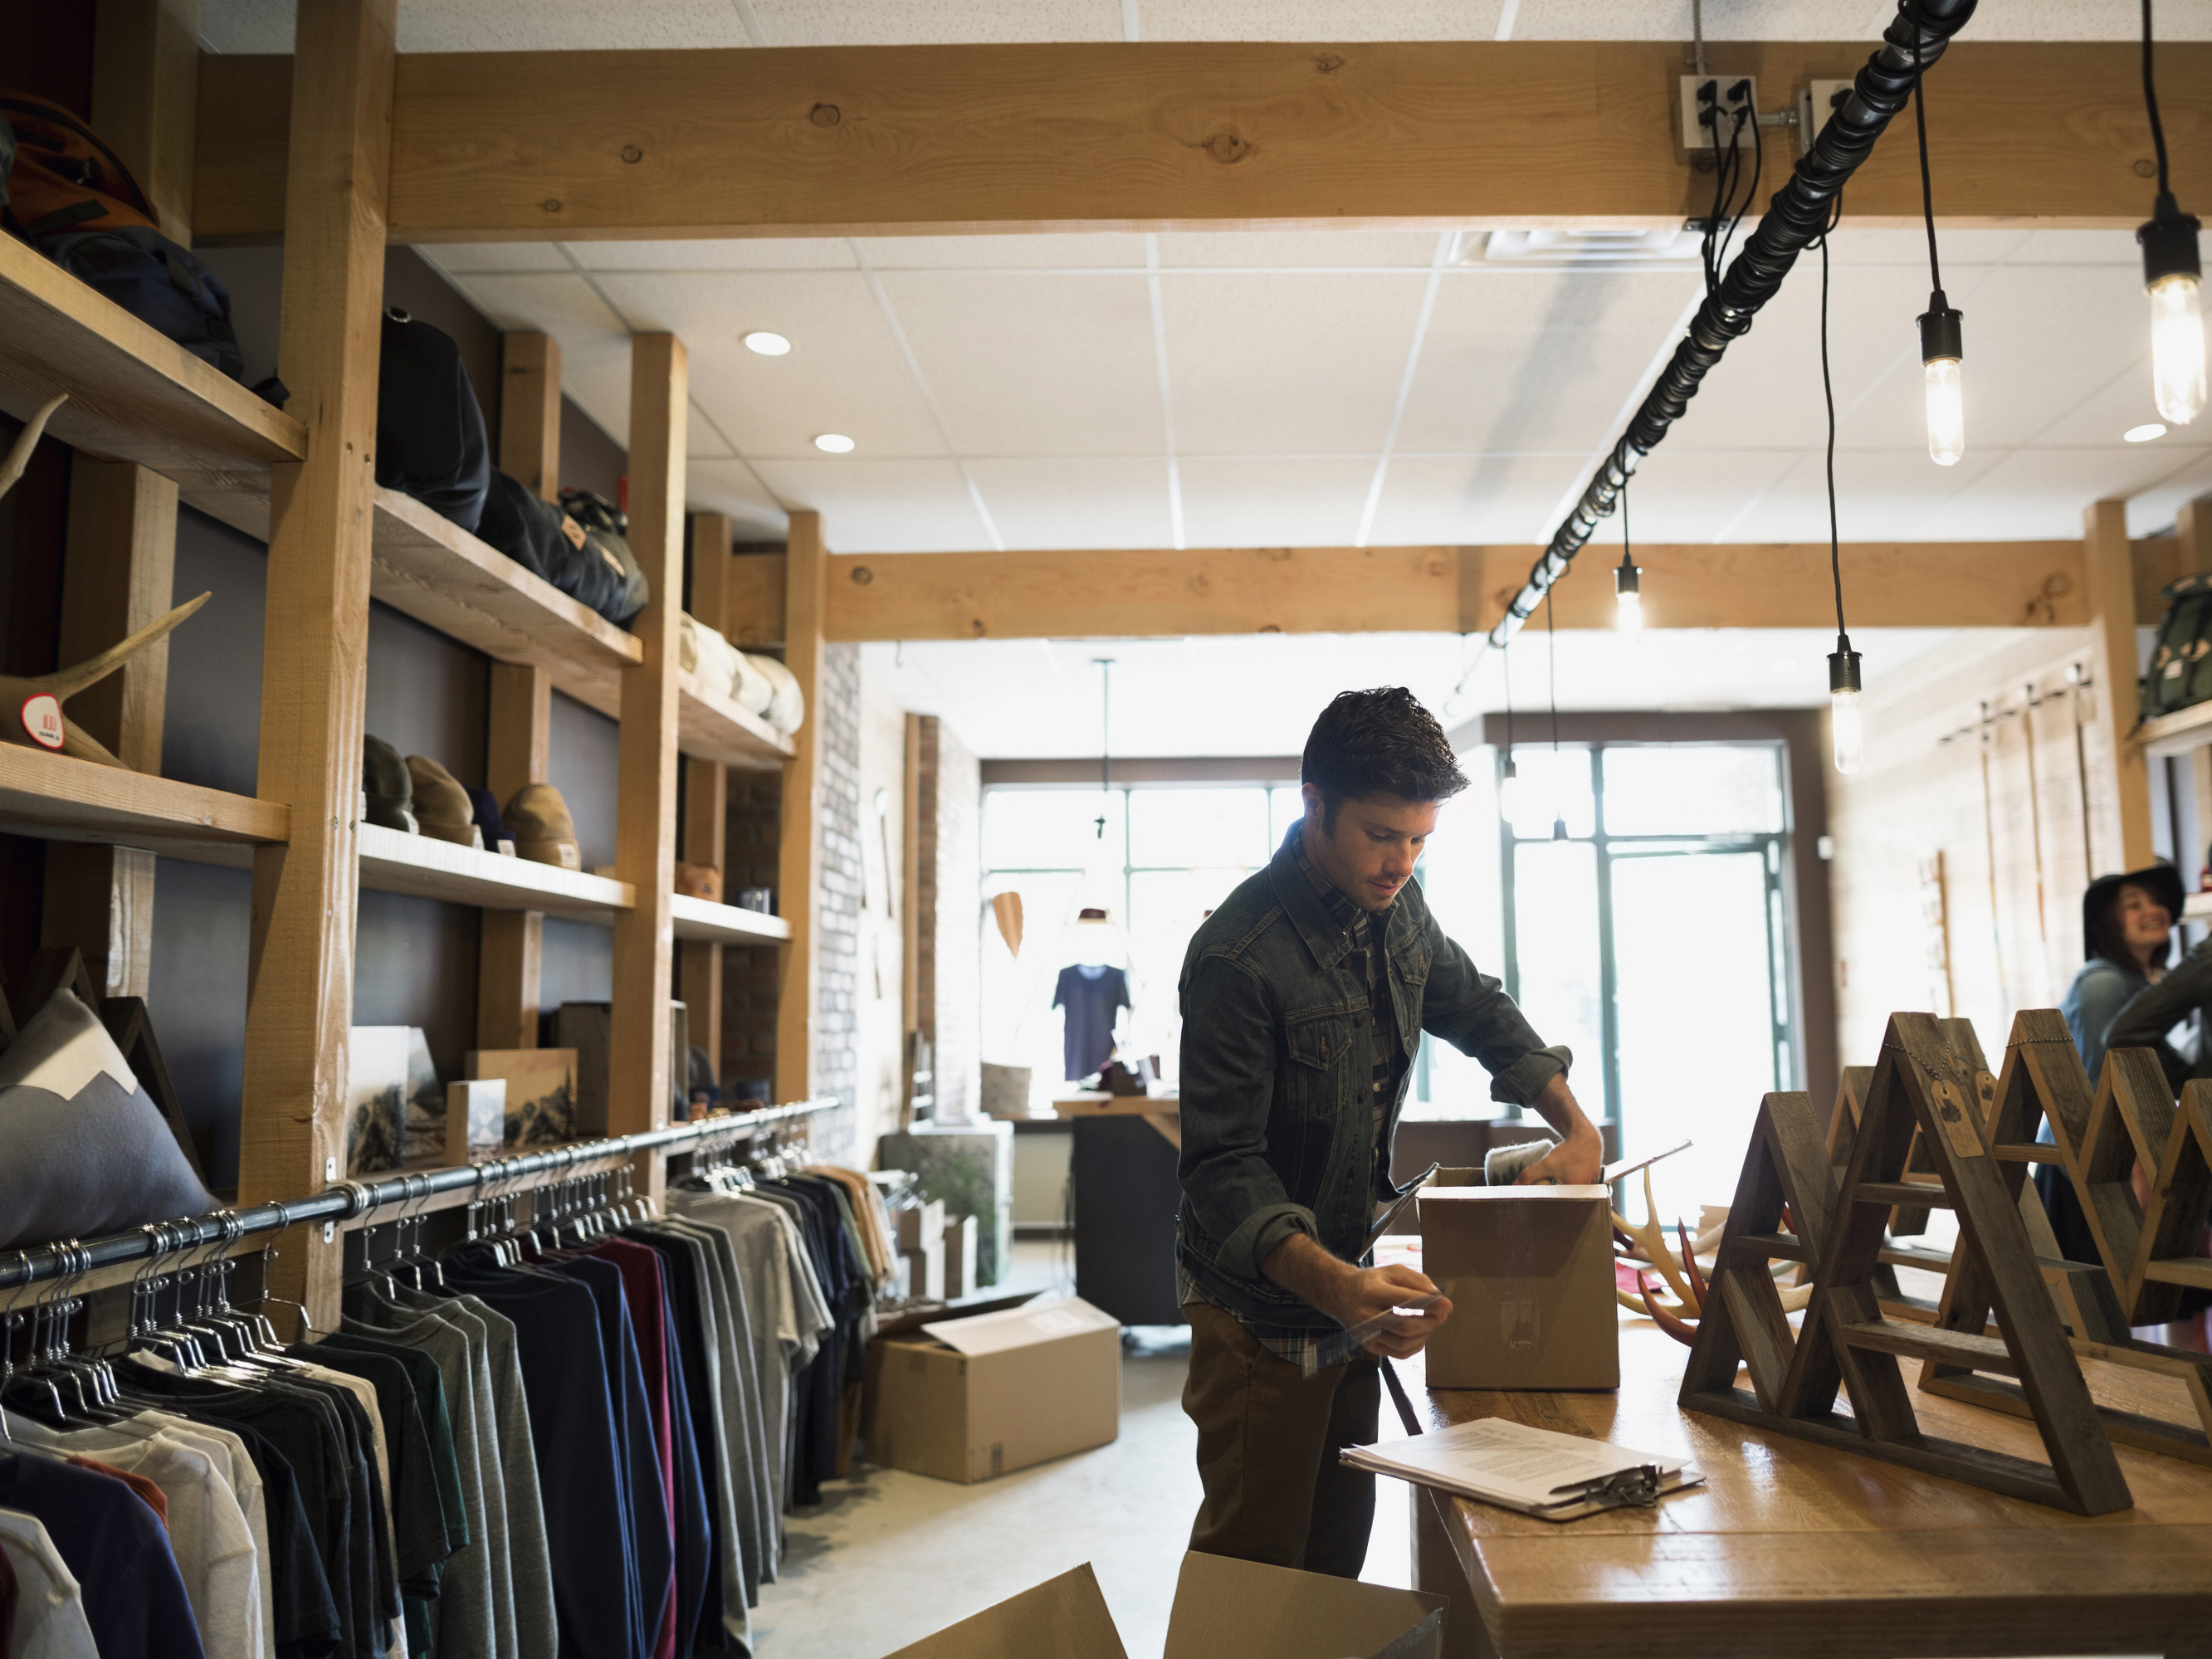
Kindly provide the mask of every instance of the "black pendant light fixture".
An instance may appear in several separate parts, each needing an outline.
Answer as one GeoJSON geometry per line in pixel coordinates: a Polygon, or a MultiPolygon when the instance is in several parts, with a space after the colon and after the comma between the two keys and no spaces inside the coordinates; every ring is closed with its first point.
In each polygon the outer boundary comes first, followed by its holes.
{"type": "Polygon", "coordinates": [[[1821,294],[1820,314],[1820,356],[1826,421],[1826,477],[1831,538],[1832,573],[1838,628],[1837,650],[1830,654],[1831,732],[1832,762],[1839,772],[1849,775],[1858,769],[1862,752],[1861,654],[1852,648],[1845,629],[1840,570],[1838,520],[1835,472],[1836,420],[1828,337],[1829,258],[1828,234],[1840,220],[1842,197],[1838,191],[1827,224],[1816,243],[1821,254],[1821,294]]]}
{"type": "Polygon", "coordinates": [[[1965,453],[1962,377],[1963,345],[1962,313],[1950,306],[1942,284],[1934,222],[1922,70],[1929,38],[1922,21],[1920,0],[1904,0],[1913,35],[1913,93],[1931,284],[1928,310],[1917,319],[1923,366],[1929,453],[1937,465],[1954,465],[1965,453]]]}
{"type": "Polygon", "coordinates": [[[2145,289],[2150,301],[2154,397],[2161,416],[2178,426],[2191,423],[2203,409],[2207,396],[2206,341],[2201,305],[2200,220],[2181,211],[2169,185],[2167,150],[2158,106],[2153,70],[2154,36],[2151,0],[2142,0],[2142,78],[2146,107],[2155,153],[2158,184],[2153,217],[2136,233],[2143,257],[2145,289]]]}
{"type": "Polygon", "coordinates": [[[1642,625],[1640,569],[1632,561],[1629,518],[1627,483],[1624,481],[1619,497],[1623,532],[1623,551],[1621,562],[1614,572],[1618,631],[1632,638],[1639,635],[1642,625]]]}
{"type": "Polygon", "coordinates": [[[1514,751],[1514,717],[1509,641],[1500,650],[1505,703],[1505,745],[1499,786],[1499,811],[1510,824],[1516,820],[1522,789],[1514,751]]]}
{"type": "Polygon", "coordinates": [[[1103,842],[1108,824],[1107,807],[1110,803],[1110,670],[1115,659],[1098,659],[1093,660],[1102,670],[1102,743],[1101,771],[1102,806],[1100,815],[1095,821],[1097,838],[1103,842]]]}

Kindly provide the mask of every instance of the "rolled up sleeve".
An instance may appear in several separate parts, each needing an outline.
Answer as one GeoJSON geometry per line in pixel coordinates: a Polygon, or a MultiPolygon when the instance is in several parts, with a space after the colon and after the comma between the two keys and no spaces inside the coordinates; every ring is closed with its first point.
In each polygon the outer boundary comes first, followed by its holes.
{"type": "Polygon", "coordinates": [[[1262,1277],[1258,1265],[1292,1232],[1318,1233],[1311,1209],[1293,1202],[1265,1154],[1277,1061],[1276,1020],[1264,987],[1252,970],[1229,957],[1205,956],[1192,965],[1185,978],[1180,1085],[1180,1184],[1206,1234],[1221,1242],[1217,1261],[1226,1272],[1255,1279],[1262,1277]]]}
{"type": "Polygon", "coordinates": [[[1451,1043],[1480,1063],[1492,1075],[1492,1099],[1504,1104],[1529,1105],[1554,1079],[1571,1071],[1572,1051],[1565,1045],[1544,1045],[1498,979],[1480,973],[1461,946],[1445,934],[1431,915],[1425,924],[1431,965],[1424,1002],[1423,1024],[1425,1030],[1451,1043]]]}

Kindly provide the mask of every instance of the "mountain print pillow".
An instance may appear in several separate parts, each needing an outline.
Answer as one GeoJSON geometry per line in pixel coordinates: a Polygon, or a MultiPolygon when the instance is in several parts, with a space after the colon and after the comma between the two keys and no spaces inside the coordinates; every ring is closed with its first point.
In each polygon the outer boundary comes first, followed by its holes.
{"type": "Polygon", "coordinates": [[[139,1083],[98,1016],[66,988],[58,990],[0,1057],[0,1247],[90,1238],[155,1221],[206,1213],[218,1206],[196,1177],[158,1108],[139,1083]]]}

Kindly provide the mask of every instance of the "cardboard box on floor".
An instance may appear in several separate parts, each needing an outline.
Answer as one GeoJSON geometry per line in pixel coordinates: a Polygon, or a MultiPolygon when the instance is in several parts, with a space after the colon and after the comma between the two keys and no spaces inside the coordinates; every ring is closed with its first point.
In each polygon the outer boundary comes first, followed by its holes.
{"type": "Polygon", "coordinates": [[[914,1333],[881,1338],[871,1346],[872,1393],[864,1430],[867,1462],[970,1484],[1115,1440],[1118,1434],[1121,1391],[1119,1322],[1078,1298],[1032,1302],[1005,1311],[929,1322],[914,1333]]]}
{"type": "Polygon", "coordinates": [[[1424,1354],[1430,1387],[1530,1389],[1615,1389],[1620,1381],[1608,1188],[1595,1186],[1436,1187],[1423,1188],[1417,1201],[1422,1237],[1422,1269],[1453,1302],[1453,1315],[1429,1341],[1424,1354]]]}
{"type": "MultiPolygon", "coordinates": [[[[1185,1556],[1170,1615],[1164,1659],[1441,1659],[1446,1598],[1192,1552],[1185,1556]]],[[[890,1659],[1119,1659],[1127,1656],[1091,1568],[1086,1564],[898,1651],[890,1659]]]]}

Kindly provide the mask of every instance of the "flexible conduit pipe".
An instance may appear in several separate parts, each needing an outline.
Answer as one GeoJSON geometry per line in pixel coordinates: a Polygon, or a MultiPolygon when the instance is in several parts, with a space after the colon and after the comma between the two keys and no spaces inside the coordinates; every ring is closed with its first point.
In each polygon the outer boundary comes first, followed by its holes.
{"type": "Polygon", "coordinates": [[[1902,6],[1884,34],[1882,46],[1857,73],[1852,94],[1832,115],[1771,203],[1717,289],[1705,297],[1672,358],[1501,618],[1486,636],[1488,645],[1500,647],[1535,610],[1602,520],[1613,514],[1621,491],[1640,460],[1660,443],[1730,342],[1748,331],[1758,312],[1774,295],[1799,255],[1822,233],[1838,194],[1911,95],[1914,82],[1914,9],[1918,12],[1923,66],[1936,64],[1950,40],[1971,20],[1978,0],[1917,0],[1917,7],[1902,6]]]}

